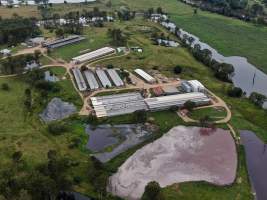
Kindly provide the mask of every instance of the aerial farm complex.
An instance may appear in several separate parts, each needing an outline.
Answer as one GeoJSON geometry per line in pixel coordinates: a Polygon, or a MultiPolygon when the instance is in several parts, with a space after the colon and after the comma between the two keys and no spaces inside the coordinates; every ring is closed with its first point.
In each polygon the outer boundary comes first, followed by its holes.
{"type": "MultiPolygon", "coordinates": [[[[249,178],[252,173],[247,173],[247,151],[257,149],[259,157],[263,158],[266,140],[251,149],[251,132],[238,130],[251,130],[263,139],[267,138],[265,133],[266,125],[265,121],[267,112],[260,110],[259,104],[264,102],[263,96],[254,92],[250,94],[235,82],[243,75],[236,63],[232,64],[237,57],[225,57],[210,48],[198,38],[177,26],[192,20],[198,20],[192,24],[202,23],[203,10],[181,8],[180,12],[173,9],[175,4],[182,4],[182,1],[146,1],[142,0],[96,1],[89,0],[75,5],[66,1],[59,5],[41,3],[33,8],[39,13],[34,19],[26,20],[15,15],[7,23],[4,16],[0,21],[0,146],[1,150],[0,175],[0,200],[29,199],[58,199],[79,199],[80,193],[86,196],[85,200],[101,199],[106,200],[174,200],[178,199],[199,200],[227,200],[232,199],[251,200],[258,187],[265,196],[261,181],[250,184],[249,178]],[[24,30],[25,34],[14,34],[13,23],[21,26],[19,30],[24,30]],[[156,197],[149,192],[151,188],[159,193],[156,197]],[[187,13],[186,20],[181,20],[183,17],[182,12],[187,13]],[[214,53],[220,58],[228,58],[221,62],[214,53]],[[150,4],[159,4],[151,9],[150,4]],[[255,117],[251,118],[251,113],[255,113],[255,117]],[[73,198],[71,193],[79,195],[73,198]],[[6,25],[9,29],[4,31],[6,25]]],[[[253,81],[246,80],[246,84],[251,84],[256,89],[261,73],[252,69],[253,81]]],[[[255,171],[264,171],[264,160],[262,165],[257,166],[255,171]]],[[[257,177],[262,180],[263,174],[258,172],[257,177]]],[[[248,60],[240,59],[240,66],[248,60]]],[[[16,12],[19,7],[8,9],[16,12]]],[[[6,8],[0,5],[0,12],[6,8]]],[[[267,196],[262,198],[256,200],[266,200],[267,196]]],[[[23,9],[28,6],[20,4],[23,9]]]]}
{"type": "MultiPolygon", "coordinates": [[[[203,85],[198,80],[182,81],[172,81],[166,84],[162,83],[161,85],[157,85],[158,80],[145,71],[138,68],[130,72],[130,77],[135,77],[135,79],[144,84],[137,88],[138,91],[128,92],[120,94],[115,94],[97,97],[91,95],[95,91],[107,91],[122,88],[127,89],[131,89],[131,84],[125,82],[122,78],[120,69],[91,68],[87,67],[86,69],[77,67],[73,67],[72,70],[76,85],[79,91],[83,93],[86,92],[86,97],[89,93],[88,104],[92,111],[98,118],[115,116],[133,113],[133,112],[142,110],[147,111],[154,111],[167,110],[175,107],[180,108],[188,101],[192,101],[197,106],[201,106],[210,104],[211,100],[203,85]],[[153,92],[147,95],[141,94],[141,90],[144,89],[145,84],[153,92]]],[[[115,53],[115,49],[109,47],[106,47],[90,52],[72,59],[75,65],[90,61],[93,61],[107,55],[115,53]]]]}

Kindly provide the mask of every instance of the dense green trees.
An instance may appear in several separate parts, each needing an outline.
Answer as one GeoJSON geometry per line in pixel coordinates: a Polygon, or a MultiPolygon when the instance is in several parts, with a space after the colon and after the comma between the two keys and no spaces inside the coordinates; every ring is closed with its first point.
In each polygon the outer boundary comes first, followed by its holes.
{"type": "MultiPolygon", "coordinates": [[[[215,77],[223,81],[227,82],[231,82],[231,76],[234,72],[234,68],[233,65],[226,63],[221,63],[213,59],[212,58],[212,52],[208,49],[201,49],[201,47],[199,44],[195,44],[194,47],[189,46],[186,42],[184,43],[188,45],[186,46],[191,49],[193,55],[196,59],[200,61],[207,66],[211,67],[211,68],[215,73],[215,77]]],[[[185,40],[188,41],[188,38],[185,40]]]]}
{"type": "Polygon", "coordinates": [[[25,41],[25,39],[39,35],[41,33],[39,29],[36,25],[36,19],[30,18],[24,18],[16,16],[15,17],[8,19],[1,19],[0,17],[0,44],[16,45],[18,43],[25,41]]]}
{"type": "Polygon", "coordinates": [[[39,165],[30,171],[29,172],[21,171],[20,172],[21,168],[25,168],[26,164],[23,160],[22,152],[18,151],[12,154],[12,158],[13,162],[11,166],[0,172],[0,193],[4,199],[13,200],[17,200],[28,199],[26,200],[37,199],[48,200],[56,198],[60,191],[67,191],[71,190],[72,185],[72,181],[66,175],[68,171],[72,166],[70,161],[68,158],[57,155],[56,151],[48,151],[48,161],[39,165]],[[19,161],[20,165],[17,165],[19,161]]]}
{"type": "Polygon", "coordinates": [[[267,99],[267,97],[264,95],[260,94],[256,92],[252,92],[254,93],[251,93],[249,99],[256,105],[262,107],[264,103],[267,99]]]}
{"type": "Polygon", "coordinates": [[[2,83],[1,88],[2,90],[7,91],[10,89],[9,85],[6,83],[2,83]]]}
{"type": "Polygon", "coordinates": [[[161,192],[161,190],[160,185],[155,181],[151,181],[153,182],[149,182],[145,188],[145,191],[141,199],[142,200],[163,200],[165,199],[161,192]]]}
{"type": "Polygon", "coordinates": [[[37,50],[33,53],[35,54],[26,54],[14,56],[10,56],[2,60],[0,64],[0,71],[4,74],[10,74],[21,73],[25,70],[24,68],[29,64],[33,62],[36,62],[37,64],[41,61],[39,61],[41,54],[42,53],[38,50],[37,50]]]}
{"type": "Polygon", "coordinates": [[[237,87],[233,87],[231,88],[227,91],[227,92],[230,97],[241,97],[243,94],[243,92],[241,88],[237,87]]]}
{"type": "Polygon", "coordinates": [[[182,67],[178,65],[174,67],[174,73],[176,74],[180,74],[182,71],[182,67]]]}
{"type": "Polygon", "coordinates": [[[134,116],[132,117],[134,117],[134,121],[137,123],[143,123],[147,121],[147,112],[144,110],[139,110],[134,112],[134,116]]]}
{"type": "Polygon", "coordinates": [[[127,40],[125,35],[123,35],[123,33],[120,29],[116,29],[117,28],[113,29],[108,29],[108,33],[109,37],[113,38],[112,39],[112,43],[117,46],[122,46],[126,45],[127,40]]]}

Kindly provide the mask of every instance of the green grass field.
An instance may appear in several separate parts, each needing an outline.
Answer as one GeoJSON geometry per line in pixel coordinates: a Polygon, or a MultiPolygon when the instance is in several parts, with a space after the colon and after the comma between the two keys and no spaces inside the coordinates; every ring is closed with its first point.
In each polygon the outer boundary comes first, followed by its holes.
{"type": "Polygon", "coordinates": [[[52,53],[52,57],[56,58],[60,58],[64,60],[69,61],[74,57],[80,55],[84,53],[85,52],[81,52],[85,50],[91,51],[109,44],[110,41],[107,35],[107,28],[97,28],[91,29],[93,28],[86,27],[83,34],[86,38],[87,39],[76,44],[70,45],[55,49],[52,53]]]}
{"type": "Polygon", "coordinates": [[[190,117],[193,119],[198,120],[206,116],[209,116],[212,121],[216,121],[224,118],[225,116],[226,118],[226,111],[222,108],[216,108],[210,107],[212,108],[205,108],[193,110],[190,114],[190,117]]]}

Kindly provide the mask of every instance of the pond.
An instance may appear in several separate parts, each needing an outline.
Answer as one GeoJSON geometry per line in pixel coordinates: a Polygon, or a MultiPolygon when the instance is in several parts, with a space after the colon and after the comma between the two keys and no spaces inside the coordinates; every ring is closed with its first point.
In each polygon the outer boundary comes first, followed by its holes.
{"type": "Polygon", "coordinates": [[[267,198],[267,171],[266,173],[267,167],[267,144],[266,144],[257,137],[253,132],[245,130],[242,130],[240,133],[241,137],[241,141],[245,148],[246,155],[246,159],[248,170],[249,175],[251,182],[253,188],[256,193],[256,196],[257,200],[266,200],[267,198]]]}
{"type": "Polygon", "coordinates": [[[94,156],[103,163],[107,162],[116,156],[134,146],[139,144],[148,139],[151,133],[155,131],[154,127],[152,125],[132,124],[112,125],[107,124],[103,125],[100,125],[96,127],[93,127],[89,125],[86,126],[86,133],[89,134],[89,138],[88,142],[86,146],[91,151],[95,152],[94,156]]]}
{"type": "MultiPolygon", "coordinates": [[[[267,96],[267,75],[255,67],[255,66],[248,62],[246,58],[238,56],[232,56],[228,57],[224,56],[218,52],[218,51],[207,44],[200,41],[200,39],[194,35],[191,34],[181,29],[180,30],[180,37],[183,37],[184,34],[189,35],[187,36],[192,37],[196,40],[192,43],[192,48],[195,44],[199,44],[201,47],[201,49],[209,49],[212,53],[212,58],[219,62],[224,62],[230,64],[234,66],[235,71],[232,77],[233,84],[237,87],[241,87],[248,97],[252,92],[257,92],[261,94],[263,94],[267,96]]],[[[267,109],[267,102],[262,106],[267,109]]]]}

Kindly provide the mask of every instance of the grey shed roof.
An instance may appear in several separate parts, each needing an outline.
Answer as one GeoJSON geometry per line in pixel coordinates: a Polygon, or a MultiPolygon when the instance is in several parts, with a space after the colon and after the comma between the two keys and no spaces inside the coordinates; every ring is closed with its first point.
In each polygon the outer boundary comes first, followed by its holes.
{"type": "Polygon", "coordinates": [[[78,68],[74,68],[72,69],[77,85],[79,90],[81,91],[85,91],[87,88],[86,84],[80,70],[78,68]]]}
{"type": "Polygon", "coordinates": [[[100,97],[91,97],[91,101],[95,111],[97,117],[103,117],[121,115],[125,114],[132,113],[138,110],[147,110],[147,107],[141,94],[139,93],[133,92],[135,93],[127,93],[115,95],[111,95],[100,97]]]}
{"type": "Polygon", "coordinates": [[[100,80],[103,87],[108,87],[106,86],[111,87],[112,87],[112,85],[109,79],[104,71],[100,69],[96,70],[96,73],[99,79],[100,80]]]}
{"type": "Polygon", "coordinates": [[[99,85],[92,71],[88,70],[87,70],[85,71],[84,72],[85,77],[87,81],[87,83],[88,83],[91,90],[99,89],[99,85]]]}
{"type": "Polygon", "coordinates": [[[107,69],[107,73],[108,73],[111,79],[115,85],[115,86],[119,87],[124,85],[124,83],[118,74],[115,69],[107,69]]]}

